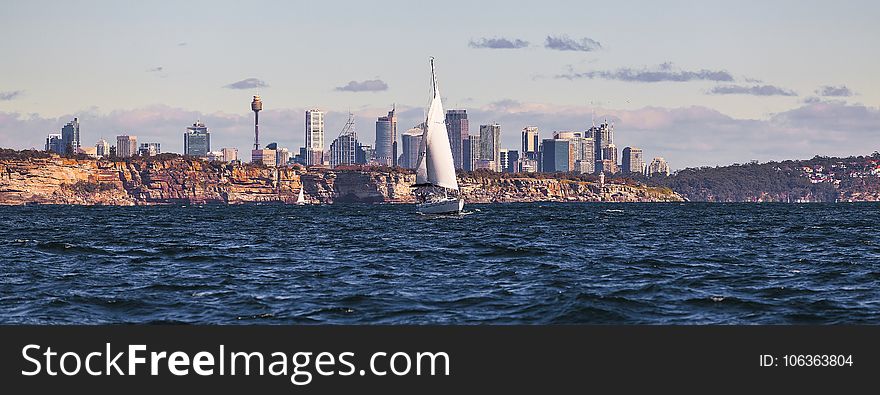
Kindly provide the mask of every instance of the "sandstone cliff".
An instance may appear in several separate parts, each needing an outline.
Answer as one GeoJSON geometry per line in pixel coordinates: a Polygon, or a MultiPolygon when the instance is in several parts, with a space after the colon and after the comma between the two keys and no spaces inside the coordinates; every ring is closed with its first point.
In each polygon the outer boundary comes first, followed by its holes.
{"type": "MultiPolygon", "coordinates": [[[[414,201],[410,187],[414,182],[414,175],[393,170],[346,170],[308,169],[286,167],[277,169],[247,165],[211,163],[178,157],[113,161],[63,158],[54,155],[46,157],[0,159],[0,205],[29,204],[138,205],[163,204],[200,204],[211,203],[234,204],[261,202],[293,203],[297,198],[300,188],[304,188],[306,199],[311,203],[367,202],[372,203],[408,203],[414,201]]],[[[462,192],[469,203],[551,201],[682,201],[680,196],[665,188],[611,184],[601,187],[596,183],[563,179],[513,178],[482,177],[470,175],[460,179],[462,192]]]]}

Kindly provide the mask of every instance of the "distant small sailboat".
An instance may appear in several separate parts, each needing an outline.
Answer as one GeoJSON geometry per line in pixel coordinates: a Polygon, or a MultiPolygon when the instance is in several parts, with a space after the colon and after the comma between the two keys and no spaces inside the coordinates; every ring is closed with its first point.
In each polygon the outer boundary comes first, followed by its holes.
{"type": "Polygon", "coordinates": [[[301,186],[298,197],[296,201],[296,204],[299,205],[305,205],[306,203],[304,195],[304,188],[305,187],[301,186]]]}
{"type": "Polygon", "coordinates": [[[417,211],[422,214],[450,214],[461,213],[464,206],[464,200],[461,196],[457,181],[453,158],[445,121],[445,116],[437,84],[433,56],[430,62],[431,66],[432,86],[433,94],[424,125],[416,171],[416,182],[413,186],[417,201],[417,211]]]}

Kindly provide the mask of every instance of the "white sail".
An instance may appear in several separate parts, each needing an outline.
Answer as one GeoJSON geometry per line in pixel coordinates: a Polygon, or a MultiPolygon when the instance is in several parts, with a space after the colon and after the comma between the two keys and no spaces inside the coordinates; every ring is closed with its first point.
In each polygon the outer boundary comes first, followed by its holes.
{"type": "MultiPolygon", "coordinates": [[[[458,190],[458,186],[451,148],[445,122],[445,115],[436,81],[434,78],[434,94],[428,112],[425,131],[423,136],[426,146],[425,162],[427,171],[427,182],[441,187],[458,190]]],[[[432,78],[433,76],[433,60],[432,62],[432,78]]]]}
{"type": "Polygon", "coordinates": [[[299,204],[303,204],[305,203],[304,194],[304,189],[305,188],[301,187],[296,203],[299,204]]]}
{"type": "Polygon", "coordinates": [[[426,156],[427,152],[426,147],[426,128],[421,127],[422,131],[422,138],[420,139],[419,150],[419,154],[416,169],[416,184],[424,184],[428,183],[426,162],[426,156]]]}

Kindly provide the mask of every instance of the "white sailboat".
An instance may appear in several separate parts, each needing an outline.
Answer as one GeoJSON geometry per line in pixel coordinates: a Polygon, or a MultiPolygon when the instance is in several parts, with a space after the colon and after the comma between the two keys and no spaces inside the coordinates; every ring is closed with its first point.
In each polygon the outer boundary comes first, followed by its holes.
{"type": "Polygon", "coordinates": [[[433,56],[430,61],[432,77],[432,97],[423,129],[418,162],[416,172],[415,194],[417,199],[417,212],[424,214],[449,214],[460,213],[465,205],[457,181],[451,148],[445,122],[445,116],[437,84],[433,56]]]}
{"type": "Polygon", "coordinates": [[[298,205],[305,205],[306,203],[304,196],[304,188],[305,187],[301,186],[298,197],[295,203],[298,205]]]}

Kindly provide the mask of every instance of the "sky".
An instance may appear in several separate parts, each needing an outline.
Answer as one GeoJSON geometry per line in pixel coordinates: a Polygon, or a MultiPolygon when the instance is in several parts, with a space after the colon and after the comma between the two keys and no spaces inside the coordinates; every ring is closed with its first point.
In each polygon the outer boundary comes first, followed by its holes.
{"type": "Polygon", "coordinates": [[[72,117],[79,117],[83,145],[125,134],[136,134],[141,142],[160,142],[164,152],[182,152],[185,127],[201,119],[212,133],[212,149],[235,147],[245,154],[253,143],[252,95],[262,95],[261,143],[276,142],[294,151],[304,144],[304,110],[315,107],[327,111],[325,139],[329,146],[352,112],[360,141],[371,145],[375,139],[375,119],[396,106],[400,115],[399,133],[420,122],[430,97],[429,57],[435,57],[444,107],[467,109],[473,135],[481,124],[501,123],[503,148],[519,149],[521,128],[535,124],[546,139],[556,130],[583,130],[606,118],[615,125],[615,145],[641,147],[647,158],[665,157],[673,169],[829,155],[864,155],[880,149],[880,55],[876,42],[880,34],[880,2],[872,1],[604,1],[447,1],[439,2],[395,1],[20,1],[0,0],[0,148],[43,148],[46,133],[57,133],[72,117]]]}

